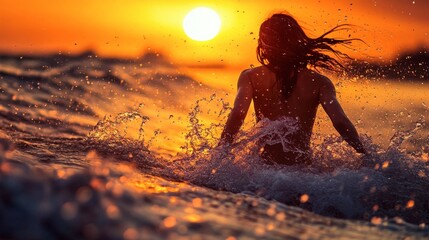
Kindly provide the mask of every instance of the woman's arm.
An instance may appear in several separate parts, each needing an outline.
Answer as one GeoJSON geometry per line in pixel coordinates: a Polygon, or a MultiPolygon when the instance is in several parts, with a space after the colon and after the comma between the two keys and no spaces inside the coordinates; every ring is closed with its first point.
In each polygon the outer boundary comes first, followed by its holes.
{"type": "Polygon", "coordinates": [[[243,123],[248,111],[253,95],[253,90],[251,82],[249,77],[244,70],[239,76],[237,89],[238,87],[237,95],[235,99],[233,108],[231,111],[223,131],[221,135],[220,143],[218,144],[223,144],[227,143],[231,144],[235,136],[239,130],[243,123]]]}
{"type": "Polygon", "coordinates": [[[359,138],[359,136],[354,126],[348,118],[344,112],[341,106],[336,97],[335,87],[328,78],[322,77],[322,85],[320,89],[320,102],[325,111],[330,118],[335,128],[340,134],[346,142],[352,146],[358,153],[366,153],[366,152],[359,138]]]}

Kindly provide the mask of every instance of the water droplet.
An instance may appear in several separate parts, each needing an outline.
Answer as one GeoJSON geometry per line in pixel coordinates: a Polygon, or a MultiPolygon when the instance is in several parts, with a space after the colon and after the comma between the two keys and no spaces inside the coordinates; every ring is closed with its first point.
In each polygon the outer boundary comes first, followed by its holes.
{"type": "Polygon", "coordinates": [[[305,194],[303,194],[302,196],[301,194],[300,201],[301,203],[305,203],[308,202],[309,198],[309,195],[305,194]]]}
{"type": "Polygon", "coordinates": [[[375,225],[380,225],[382,223],[382,219],[379,217],[372,217],[371,219],[371,223],[375,225]]]}
{"type": "Polygon", "coordinates": [[[67,203],[64,203],[61,209],[61,216],[66,220],[70,220],[76,217],[77,213],[77,207],[75,203],[69,202],[65,202],[67,203]]]}
{"type": "Polygon", "coordinates": [[[124,239],[137,239],[138,237],[138,231],[134,228],[129,228],[125,231],[124,231],[123,235],[124,239]]]}
{"type": "Polygon", "coordinates": [[[163,221],[163,223],[164,227],[168,228],[172,228],[172,227],[176,226],[176,218],[172,216],[170,216],[166,218],[163,221]]]}
{"type": "Polygon", "coordinates": [[[407,203],[406,208],[409,208],[407,209],[412,208],[413,208],[415,204],[414,200],[409,200],[407,203]]]}

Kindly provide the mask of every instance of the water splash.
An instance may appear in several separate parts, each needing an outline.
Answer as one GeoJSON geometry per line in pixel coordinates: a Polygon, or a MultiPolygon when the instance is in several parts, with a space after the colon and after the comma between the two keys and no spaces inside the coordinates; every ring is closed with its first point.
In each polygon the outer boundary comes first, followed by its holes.
{"type": "MultiPolygon", "coordinates": [[[[400,146],[418,132],[424,124],[424,121],[419,121],[414,129],[407,131],[395,133],[390,142],[388,149],[384,150],[379,146],[373,143],[369,136],[363,135],[362,140],[369,154],[365,156],[355,153],[353,149],[344,142],[341,137],[313,135],[312,140],[312,153],[313,163],[309,166],[297,166],[265,165],[259,155],[259,151],[264,144],[281,143],[284,148],[293,150],[293,146],[288,143],[288,135],[296,131],[296,124],[291,118],[275,121],[263,120],[249,130],[239,132],[237,139],[231,146],[218,146],[211,144],[204,144],[199,147],[194,146],[193,154],[185,158],[176,159],[172,168],[181,170],[181,178],[199,185],[235,192],[242,192],[263,197],[267,199],[275,199],[284,203],[299,206],[323,215],[338,217],[370,220],[375,217],[394,217],[416,223],[429,222],[428,208],[429,195],[424,189],[429,188],[428,178],[429,174],[429,169],[423,153],[419,156],[414,156],[406,153],[400,146]],[[301,196],[308,196],[308,200],[303,202],[301,196]],[[279,133],[279,129],[289,129],[279,133]]],[[[203,130],[210,132],[211,126],[203,130]]],[[[195,128],[203,127],[196,123],[195,128]]],[[[200,132],[196,128],[193,132],[200,132]]]]}
{"type": "Polygon", "coordinates": [[[104,140],[127,139],[128,129],[131,123],[137,120],[140,121],[138,129],[138,136],[137,140],[142,142],[144,145],[144,124],[149,121],[149,117],[142,115],[137,109],[136,111],[121,113],[116,116],[111,120],[111,116],[105,116],[103,120],[99,121],[89,133],[87,137],[103,141],[104,140]]]}
{"type": "Polygon", "coordinates": [[[399,131],[394,134],[390,140],[390,143],[387,151],[394,151],[398,149],[400,149],[401,144],[405,141],[413,136],[421,129],[425,126],[425,119],[423,118],[416,122],[416,123],[414,128],[410,130],[406,131],[399,131]]]}
{"type": "MultiPolygon", "coordinates": [[[[86,56],[67,58],[46,57],[22,58],[11,56],[2,59],[0,88],[3,94],[0,106],[0,133],[4,131],[7,137],[0,136],[0,236],[7,238],[134,238],[138,236],[152,236],[156,238],[198,237],[276,238],[287,236],[315,237],[303,233],[342,238],[370,235],[384,237],[395,231],[404,238],[408,235],[427,237],[427,228],[407,225],[404,221],[416,223],[428,223],[427,193],[429,141],[417,143],[418,151],[402,151],[406,143],[414,140],[410,137],[392,147],[388,154],[368,137],[364,137],[365,144],[372,154],[364,158],[356,154],[339,137],[314,135],[312,147],[315,161],[309,167],[268,165],[262,162],[258,150],[270,136],[283,136],[284,132],[272,132],[276,123],[262,122],[258,125],[249,124],[231,147],[217,146],[218,137],[229,111],[229,97],[219,98],[219,94],[208,97],[194,106],[195,114],[189,114],[188,131],[176,129],[178,123],[186,127],[186,115],[194,101],[190,96],[209,96],[213,89],[203,90],[202,84],[185,75],[169,64],[155,63],[155,59],[118,60],[86,56]],[[161,157],[154,147],[165,138],[180,138],[188,133],[188,138],[184,153],[176,157],[161,157]],[[382,226],[376,227],[362,221],[344,221],[312,214],[299,208],[286,206],[285,203],[328,216],[363,219],[382,226]],[[108,114],[113,114],[104,119],[87,135],[100,117],[108,114]],[[145,106],[133,111],[130,107],[141,102],[146,102],[145,106]],[[393,221],[401,225],[390,225],[387,221],[393,221]]],[[[427,112],[427,107],[423,110],[406,107],[417,114],[427,112]]],[[[416,102],[421,100],[410,100],[408,95],[403,95],[407,102],[416,102]]],[[[404,109],[403,105],[395,105],[393,111],[404,109]]],[[[420,85],[411,92],[424,92],[420,85]]],[[[367,107],[365,113],[378,116],[367,107]]],[[[426,128],[417,130],[414,134],[421,135],[426,128]]],[[[291,126],[292,122],[277,123],[291,126]]],[[[374,111],[383,111],[376,106],[374,111]]]]}
{"type": "MultiPolygon", "coordinates": [[[[197,185],[239,193],[244,193],[275,200],[291,205],[299,206],[319,214],[336,217],[368,220],[385,217],[402,219],[415,223],[429,223],[428,205],[429,193],[423,189],[429,189],[429,168],[423,152],[418,156],[408,154],[400,147],[404,142],[418,132],[425,123],[420,120],[412,130],[395,133],[390,142],[389,147],[385,150],[373,143],[370,137],[363,135],[362,140],[369,154],[365,156],[358,155],[340,137],[312,135],[312,165],[306,166],[266,165],[259,155],[261,147],[267,144],[282,144],[283,148],[295,150],[288,140],[289,135],[298,130],[296,120],[286,118],[275,121],[263,120],[247,129],[239,132],[234,143],[230,145],[217,146],[219,133],[224,125],[203,120],[202,116],[213,109],[205,110],[204,103],[209,106],[215,102],[216,98],[213,94],[211,98],[198,100],[189,115],[189,128],[186,135],[187,143],[183,147],[186,151],[177,157],[170,159],[157,158],[153,155],[145,155],[145,161],[140,157],[132,157],[131,162],[145,162],[142,169],[147,169],[147,162],[156,163],[156,169],[151,169],[151,174],[177,180],[190,182],[197,185]],[[285,128],[288,131],[278,131],[285,128]]],[[[141,123],[139,132],[143,132],[144,124],[149,120],[136,112],[117,115],[116,119],[100,121],[90,134],[91,138],[97,137],[101,141],[116,139],[122,139],[118,148],[130,150],[130,142],[123,141],[128,136],[124,132],[118,133],[116,127],[140,118],[141,123]]],[[[226,118],[230,108],[220,100],[223,109],[216,116],[226,118]]],[[[146,151],[151,154],[146,148],[136,148],[132,151],[146,151]]],[[[138,141],[144,142],[139,136],[138,141]]]]}

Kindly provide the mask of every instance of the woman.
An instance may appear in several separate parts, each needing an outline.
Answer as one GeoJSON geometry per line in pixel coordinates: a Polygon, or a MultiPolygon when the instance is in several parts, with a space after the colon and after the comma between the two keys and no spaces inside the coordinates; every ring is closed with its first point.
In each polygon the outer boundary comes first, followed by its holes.
{"type": "Polygon", "coordinates": [[[335,128],[346,141],[359,153],[366,153],[355,128],[348,118],[337,100],[334,86],[328,78],[310,69],[311,66],[316,69],[321,68],[334,71],[344,69],[337,60],[324,53],[329,52],[339,57],[346,57],[348,56],[332,48],[334,45],[351,43],[352,39],[340,40],[326,37],[329,33],[338,30],[341,26],[332,29],[318,38],[309,38],[294,18],[286,14],[275,14],[263,22],[260,28],[257,52],[257,57],[262,66],[249,69],[242,72],[238,81],[238,90],[234,105],[221,136],[220,144],[231,143],[243,123],[252,99],[258,121],[264,118],[271,120],[276,120],[284,118],[292,118],[298,120],[299,130],[290,136],[289,140],[297,151],[284,151],[282,144],[265,145],[261,156],[266,160],[287,165],[310,162],[310,139],[318,105],[321,104],[331,120],[335,128]]]}

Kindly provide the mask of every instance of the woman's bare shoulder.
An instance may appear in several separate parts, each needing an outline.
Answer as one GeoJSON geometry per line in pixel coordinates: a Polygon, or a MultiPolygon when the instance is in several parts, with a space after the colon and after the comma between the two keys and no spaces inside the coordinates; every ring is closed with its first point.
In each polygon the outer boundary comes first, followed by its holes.
{"type": "Polygon", "coordinates": [[[266,66],[260,65],[262,66],[253,67],[246,69],[242,71],[242,74],[257,75],[264,73],[264,74],[268,73],[272,73],[271,72],[266,66]]]}
{"type": "Polygon", "coordinates": [[[258,67],[254,67],[244,70],[241,74],[241,76],[246,78],[249,79],[252,84],[253,87],[258,88],[262,87],[263,88],[268,88],[268,87],[273,85],[273,84],[276,80],[275,74],[265,66],[256,66],[258,67]]]}
{"type": "Polygon", "coordinates": [[[252,81],[258,82],[262,80],[265,81],[270,80],[268,79],[274,78],[275,80],[275,74],[265,66],[261,65],[263,66],[259,66],[246,69],[241,72],[241,75],[244,76],[248,77],[252,81]]]}

